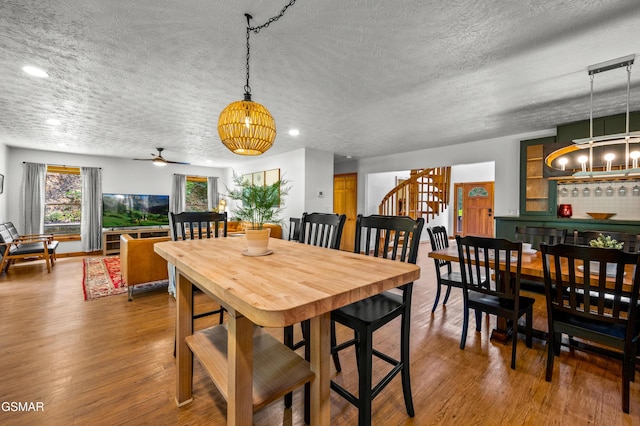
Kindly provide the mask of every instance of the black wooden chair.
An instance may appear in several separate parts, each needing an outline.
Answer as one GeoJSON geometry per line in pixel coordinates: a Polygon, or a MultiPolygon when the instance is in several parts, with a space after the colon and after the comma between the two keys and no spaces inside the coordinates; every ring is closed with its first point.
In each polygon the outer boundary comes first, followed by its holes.
{"type": "MultiPolygon", "coordinates": [[[[526,226],[524,227],[516,227],[515,234],[515,240],[518,241],[531,244],[532,248],[536,250],[540,250],[540,244],[545,243],[551,245],[564,243],[567,235],[567,230],[565,229],[526,226]]],[[[521,280],[521,289],[524,290],[540,294],[544,294],[544,285],[541,281],[526,280],[521,280]]]]}
{"type": "MultiPolygon", "coordinates": [[[[185,212],[177,214],[170,212],[169,217],[171,232],[171,236],[173,241],[225,237],[227,236],[227,213],[207,212],[185,212]]],[[[196,319],[212,315],[219,314],[219,323],[222,324],[224,319],[224,310],[221,306],[219,309],[197,313],[194,312],[192,319],[192,330],[196,319]]],[[[194,286],[193,298],[198,289],[194,286]]],[[[175,354],[175,344],[174,346],[174,356],[175,354]]]]}
{"type": "Polygon", "coordinates": [[[518,241],[531,244],[533,249],[540,250],[541,243],[545,243],[550,245],[561,244],[565,243],[567,233],[567,229],[563,229],[540,227],[536,227],[527,226],[523,227],[516,227],[515,234],[515,240],[518,241]]]}
{"type": "MultiPolygon", "coordinates": [[[[330,388],[359,409],[358,425],[370,425],[372,401],[397,374],[401,374],[404,398],[407,412],[410,417],[415,416],[411,393],[409,349],[411,300],[413,283],[408,283],[393,291],[385,292],[354,303],[333,311],[331,315],[332,320],[354,330],[354,338],[331,348],[335,353],[354,345],[358,366],[359,386],[358,397],[332,380],[330,388]],[[373,332],[397,317],[401,317],[400,342],[400,360],[395,359],[373,348],[373,332]],[[372,387],[373,355],[394,366],[381,381],[372,387]]],[[[421,233],[424,225],[424,218],[414,220],[408,217],[375,215],[366,217],[359,215],[356,222],[355,249],[356,253],[416,264],[421,233]]]]}
{"type": "MultiPolygon", "coordinates": [[[[339,249],[341,242],[342,233],[346,217],[344,214],[326,213],[309,213],[304,212],[301,220],[297,218],[298,224],[298,233],[297,240],[302,243],[332,249],[339,249]]],[[[305,350],[305,360],[310,361],[310,347],[306,344],[310,333],[310,323],[308,320],[301,323],[302,333],[302,339],[294,344],[293,325],[284,327],[284,344],[293,350],[297,349],[304,346],[305,350]]],[[[305,386],[305,422],[308,424],[310,420],[310,387],[308,383],[305,386]]],[[[290,408],[292,401],[292,395],[290,393],[285,396],[285,406],[290,408]]],[[[332,323],[331,332],[331,345],[335,346],[335,328],[332,323]]],[[[338,370],[340,369],[337,354],[334,354],[334,361],[338,370]]],[[[292,238],[291,229],[290,227],[290,238],[292,238]]],[[[291,222],[295,219],[291,217],[291,222]]]]}
{"type": "Polygon", "coordinates": [[[520,295],[520,275],[522,259],[522,243],[499,239],[469,236],[465,237],[456,236],[463,284],[464,312],[463,327],[460,348],[464,349],[466,341],[469,318],[469,310],[474,308],[476,320],[476,330],[481,331],[482,312],[499,316],[511,321],[513,329],[511,368],[515,370],[518,327],[518,319],[525,314],[525,323],[526,343],[527,347],[532,347],[532,328],[533,306],[535,299],[520,295]],[[489,278],[484,283],[477,278],[481,276],[492,277],[491,268],[495,271],[493,280],[489,278]],[[504,266],[496,264],[504,262],[504,266]],[[511,270],[515,265],[515,272],[511,270]]]}
{"type": "Polygon", "coordinates": [[[569,245],[561,245],[551,246],[543,245],[542,248],[549,332],[546,380],[552,381],[554,356],[559,356],[562,334],[567,334],[571,338],[578,337],[601,345],[597,351],[622,360],[622,408],[625,413],[629,413],[629,382],[634,380],[635,363],[640,335],[640,323],[638,301],[638,295],[640,283],[640,253],[628,253],[621,250],[569,245]],[[613,349],[605,352],[602,346],[613,349]]]}
{"type": "MultiPolygon", "coordinates": [[[[452,271],[452,265],[450,261],[434,259],[437,282],[437,291],[432,309],[432,314],[436,310],[441,294],[441,287],[446,286],[447,288],[443,304],[445,306],[449,298],[452,287],[462,288],[462,279],[459,271],[452,271]],[[441,269],[446,267],[446,272],[441,269]]],[[[449,247],[448,237],[446,229],[443,225],[427,228],[430,239],[431,247],[432,251],[442,250],[449,247]]]]}
{"type": "Polygon", "coordinates": [[[299,240],[301,219],[299,218],[295,218],[291,217],[290,220],[288,238],[288,240],[294,241],[298,241],[299,240]]]}
{"type": "Polygon", "coordinates": [[[609,236],[619,242],[624,243],[622,250],[629,253],[640,252],[640,234],[635,234],[622,232],[590,230],[582,231],[574,230],[573,235],[573,244],[576,245],[589,246],[590,241],[598,238],[601,233],[604,236],[609,236]]]}

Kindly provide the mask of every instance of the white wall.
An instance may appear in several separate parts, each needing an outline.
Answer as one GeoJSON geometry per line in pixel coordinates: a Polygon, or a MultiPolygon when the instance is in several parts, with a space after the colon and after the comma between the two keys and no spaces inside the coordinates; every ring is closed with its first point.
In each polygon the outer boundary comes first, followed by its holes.
{"type": "Polygon", "coordinates": [[[0,196],[0,222],[11,221],[8,219],[7,208],[8,203],[7,200],[7,184],[12,181],[7,181],[8,155],[8,147],[4,144],[0,142],[0,174],[4,175],[3,192],[0,196]]]}
{"type": "Polygon", "coordinates": [[[330,213],[333,212],[333,178],[334,174],[333,153],[306,148],[305,161],[305,201],[304,210],[309,213],[314,212],[330,213]]]}
{"type": "MultiPolygon", "coordinates": [[[[495,162],[495,215],[504,215],[519,208],[519,157],[520,141],[535,138],[555,135],[555,128],[543,131],[526,133],[450,146],[441,147],[359,160],[355,171],[358,175],[358,207],[359,213],[365,213],[365,209],[369,204],[366,193],[368,174],[418,168],[472,164],[487,162],[495,162]]],[[[345,171],[350,169],[351,165],[346,164],[339,169],[345,171]]]]}
{"type": "MultiPolygon", "coordinates": [[[[230,170],[222,168],[212,168],[183,165],[169,165],[165,167],[156,167],[150,162],[143,162],[111,157],[103,157],[51,152],[16,148],[8,148],[8,167],[5,179],[13,184],[6,192],[8,207],[6,217],[16,225],[21,232],[24,227],[20,220],[19,203],[23,169],[23,162],[29,162],[82,167],[100,167],[102,171],[102,193],[116,193],[169,195],[171,191],[172,176],[176,173],[200,176],[218,176],[221,183],[229,180],[230,170]]],[[[81,252],[81,242],[67,242],[59,246],[59,252],[81,252]]]]}
{"type": "MultiPolygon", "coordinates": [[[[235,166],[234,171],[237,175],[279,168],[283,179],[287,180],[291,188],[289,194],[284,201],[285,207],[282,214],[283,237],[288,235],[289,217],[301,217],[303,212],[333,212],[333,154],[328,152],[304,148],[270,157],[258,157],[254,160],[240,164],[235,166]],[[323,197],[318,197],[318,190],[323,191],[323,197]]],[[[232,211],[233,207],[228,210],[232,211]]]]}

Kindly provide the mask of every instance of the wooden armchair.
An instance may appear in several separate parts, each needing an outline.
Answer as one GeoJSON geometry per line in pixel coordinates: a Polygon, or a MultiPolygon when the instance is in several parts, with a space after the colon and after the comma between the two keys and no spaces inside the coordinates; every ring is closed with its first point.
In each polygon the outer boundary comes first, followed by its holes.
{"type": "Polygon", "coordinates": [[[8,271],[9,267],[16,259],[35,258],[44,259],[47,266],[47,271],[51,273],[51,268],[55,262],[55,252],[59,242],[54,240],[52,235],[40,234],[20,235],[17,231],[15,227],[11,222],[0,224],[0,252],[2,255],[2,259],[0,263],[0,271],[8,271]]]}

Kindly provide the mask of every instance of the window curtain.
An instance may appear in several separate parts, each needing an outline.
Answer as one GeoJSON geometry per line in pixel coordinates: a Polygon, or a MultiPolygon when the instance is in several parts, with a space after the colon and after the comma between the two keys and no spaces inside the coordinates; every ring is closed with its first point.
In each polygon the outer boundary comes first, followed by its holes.
{"type": "MultiPolygon", "coordinates": [[[[170,212],[177,213],[185,212],[186,204],[186,175],[174,174],[173,179],[170,197],[170,212]]],[[[168,291],[171,295],[176,296],[176,272],[175,267],[172,263],[167,263],[169,280],[168,291]]]]}
{"type": "Polygon", "coordinates": [[[218,177],[207,177],[207,184],[208,206],[208,210],[211,211],[218,208],[219,201],[218,186],[218,177]]]}
{"type": "Polygon", "coordinates": [[[186,175],[178,174],[174,174],[173,179],[170,198],[170,212],[177,213],[181,213],[185,211],[186,207],[186,175]]]}
{"type": "Polygon", "coordinates": [[[32,163],[24,162],[22,187],[20,204],[22,224],[24,228],[24,234],[40,234],[44,232],[45,192],[46,174],[47,168],[46,164],[32,163]]]}
{"type": "Polygon", "coordinates": [[[87,252],[101,250],[102,246],[101,238],[102,224],[102,191],[101,168],[81,167],[82,202],[81,207],[81,233],[82,251],[87,252]]]}

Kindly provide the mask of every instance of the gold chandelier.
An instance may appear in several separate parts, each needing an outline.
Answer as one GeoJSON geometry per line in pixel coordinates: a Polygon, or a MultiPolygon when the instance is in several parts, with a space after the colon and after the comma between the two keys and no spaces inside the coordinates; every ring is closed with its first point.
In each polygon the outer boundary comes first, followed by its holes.
{"type": "Polygon", "coordinates": [[[261,29],[265,28],[283,16],[288,7],[292,6],[296,0],[291,0],[281,11],[280,14],[269,19],[265,24],[254,27],[250,26],[251,15],[245,14],[247,19],[246,40],[247,53],[246,58],[246,81],[244,99],[230,103],[220,114],[218,124],[218,133],[223,144],[230,150],[236,154],[253,156],[262,154],[272,147],[276,134],[276,127],[274,119],[266,107],[251,100],[251,89],[249,83],[250,33],[253,32],[257,34],[261,29]]]}

